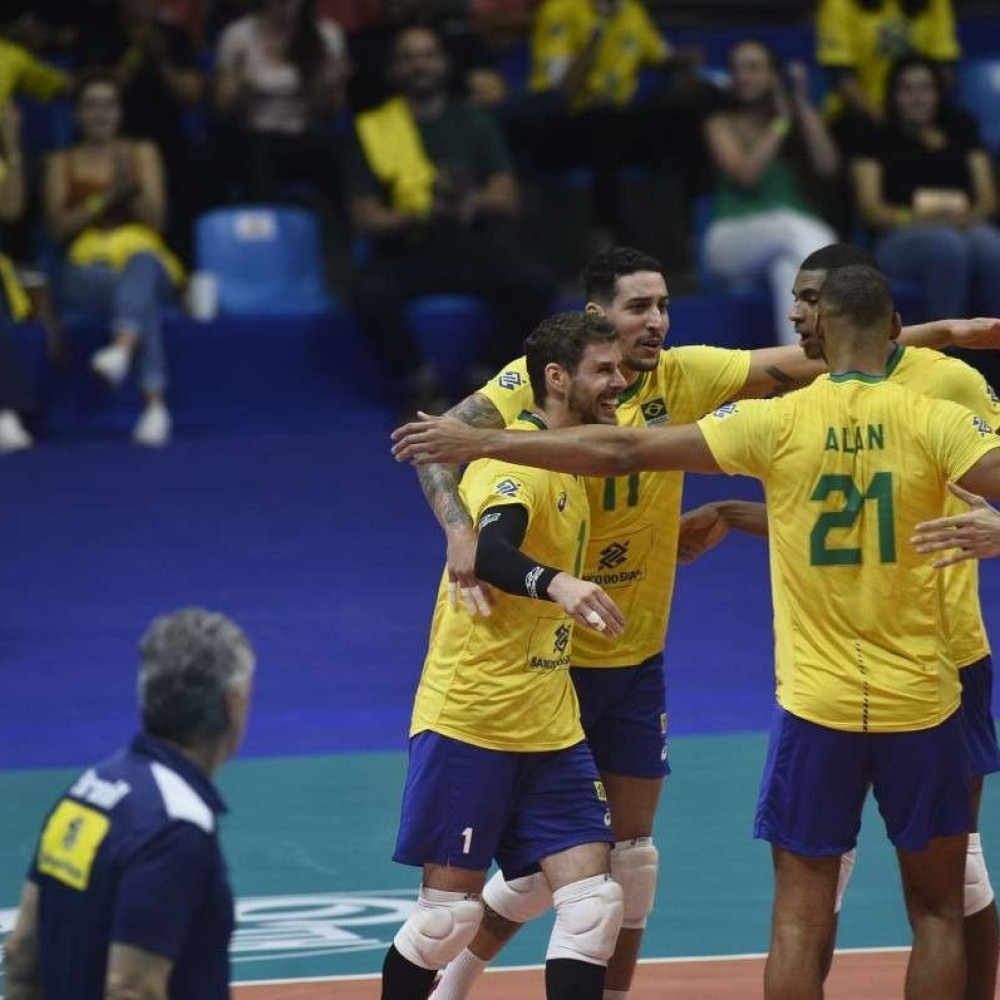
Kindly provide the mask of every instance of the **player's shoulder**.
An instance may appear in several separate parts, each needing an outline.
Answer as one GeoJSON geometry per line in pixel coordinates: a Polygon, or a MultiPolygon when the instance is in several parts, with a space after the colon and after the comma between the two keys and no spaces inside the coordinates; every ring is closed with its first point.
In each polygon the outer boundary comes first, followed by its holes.
{"type": "Polygon", "coordinates": [[[487,386],[492,387],[510,393],[526,387],[530,388],[526,357],[522,356],[511,361],[501,369],[487,382],[487,386]]]}

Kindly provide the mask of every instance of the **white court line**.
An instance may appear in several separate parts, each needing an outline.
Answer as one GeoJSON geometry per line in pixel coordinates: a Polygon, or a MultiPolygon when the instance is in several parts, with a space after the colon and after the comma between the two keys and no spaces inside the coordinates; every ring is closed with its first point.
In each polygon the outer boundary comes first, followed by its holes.
{"type": "MultiPolygon", "coordinates": [[[[346,975],[266,980],[249,980],[232,983],[234,987],[290,985],[308,983],[323,983],[376,980],[380,978],[380,974],[353,974],[346,975]]],[[[727,962],[763,959],[767,957],[767,953],[736,954],[655,958],[639,958],[640,965],[676,964],[711,962],[727,962]]],[[[837,949],[836,955],[890,954],[908,952],[910,948],[901,946],[837,949]]],[[[540,971],[544,969],[544,964],[509,966],[485,969],[488,974],[500,974],[508,972],[540,971]]]]}

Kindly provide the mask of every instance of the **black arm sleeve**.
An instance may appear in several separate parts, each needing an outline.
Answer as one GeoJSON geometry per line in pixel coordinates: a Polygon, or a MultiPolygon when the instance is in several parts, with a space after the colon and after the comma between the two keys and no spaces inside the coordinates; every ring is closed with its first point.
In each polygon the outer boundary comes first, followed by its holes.
{"type": "Polygon", "coordinates": [[[476,576],[484,582],[513,595],[548,600],[548,585],[556,574],[560,571],[537,563],[519,549],[528,525],[528,511],[521,505],[503,505],[485,510],[481,516],[478,527],[478,541],[475,568],[476,576]]]}

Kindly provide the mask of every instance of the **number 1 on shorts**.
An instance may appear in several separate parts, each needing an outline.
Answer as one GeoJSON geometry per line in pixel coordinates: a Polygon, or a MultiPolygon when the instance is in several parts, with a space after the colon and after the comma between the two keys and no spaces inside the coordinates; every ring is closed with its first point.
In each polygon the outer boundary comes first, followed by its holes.
{"type": "Polygon", "coordinates": [[[470,854],[473,829],[471,826],[466,828],[462,831],[463,845],[462,853],[466,855],[470,854]]]}

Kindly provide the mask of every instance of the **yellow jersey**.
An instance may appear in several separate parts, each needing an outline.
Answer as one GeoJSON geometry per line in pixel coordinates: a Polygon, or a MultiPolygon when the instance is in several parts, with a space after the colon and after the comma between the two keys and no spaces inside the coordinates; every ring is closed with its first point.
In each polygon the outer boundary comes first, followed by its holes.
{"type": "MultiPolygon", "coordinates": [[[[932,350],[897,345],[886,371],[890,380],[926,396],[948,400],[962,405],[983,419],[995,432],[1000,431],[1000,401],[989,384],[979,372],[959,360],[932,350]]],[[[978,560],[969,560],[944,568],[944,624],[949,649],[959,668],[975,663],[991,652],[980,606],[978,560]]],[[[947,514],[957,514],[968,510],[968,506],[949,493],[947,497],[947,514]]]]}
{"type": "MultiPolygon", "coordinates": [[[[683,484],[682,472],[641,472],[617,478],[587,478],[586,487],[590,505],[590,538],[584,561],[584,577],[598,584],[610,594],[626,618],[626,633],[614,639],[588,631],[579,633],[574,643],[573,666],[607,668],[634,666],[663,650],[674,584],[683,484]]],[[[673,423],[690,423],[737,394],[746,384],[750,363],[749,352],[699,346],[684,346],[663,351],[656,370],[645,372],[622,394],[617,412],[618,425],[629,427],[655,427],[673,423]]],[[[524,358],[511,363],[481,390],[510,424],[519,410],[531,405],[532,396],[524,358]]]]}
{"type": "Polygon", "coordinates": [[[22,94],[41,101],[47,101],[58,95],[69,87],[69,76],[39,60],[26,49],[9,41],[0,38],[0,107],[16,94],[22,94]]]}
{"type": "MultiPolygon", "coordinates": [[[[596,102],[624,105],[633,97],[638,86],[640,70],[645,66],[662,64],[666,59],[668,50],[665,41],[640,0],[622,0],[613,16],[604,23],[602,36],[584,86],[584,95],[577,105],[580,109],[596,102]]],[[[601,20],[593,0],[545,0],[536,14],[531,41],[532,68],[528,86],[533,91],[544,91],[553,88],[553,66],[565,67],[585,50],[595,29],[601,20]]]]}
{"type": "Polygon", "coordinates": [[[938,725],[958,707],[961,685],[944,630],[944,577],[909,544],[916,523],[944,514],[948,480],[958,480],[982,457],[1000,444],[989,423],[957,404],[922,396],[884,378],[853,374],[820,377],[813,385],[782,398],[730,403],[698,423],[721,470],[760,478],[766,491],[776,650],[776,698],[792,714],[837,730],[881,732],[918,730],[938,725]]]}
{"type": "MultiPolygon", "coordinates": [[[[498,592],[490,617],[470,616],[463,606],[451,608],[447,595],[448,576],[444,573],[439,587],[426,658],[415,700],[410,736],[428,730],[491,750],[523,752],[565,749],[584,739],[576,693],[568,672],[573,640],[573,621],[555,603],[498,592]]],[[[521,550],[537,562],[579,576],[588,530],[587,498],[581,478],[488,460],[471,463],[462,479],[461,496],[475,523],[487,508],[517,504],[527,509],[529,520],[521,550]]],[[[542,424],[526,413],[512,428],[529,432],[542,424]]]]}
{"type": "MultiPolygon", "coordinates": [[[[886,85],[892,65],[906,54],[918,53],[936,61],[951,62],[961,56],[951,0],[931,0],[924,11],[914,17],[905,14],[898,0],[885,0],[879,9],[869,10],[850,0],[821,0],[817,16],[817,62],[824,67],[853,70],[866,97],[878,107],[884,107],[886,85]]],[[[826,110],[833,116],[844,108],[839,94],[830,94],[826,110]]]]}

